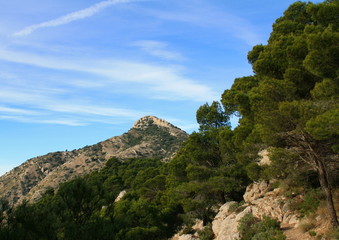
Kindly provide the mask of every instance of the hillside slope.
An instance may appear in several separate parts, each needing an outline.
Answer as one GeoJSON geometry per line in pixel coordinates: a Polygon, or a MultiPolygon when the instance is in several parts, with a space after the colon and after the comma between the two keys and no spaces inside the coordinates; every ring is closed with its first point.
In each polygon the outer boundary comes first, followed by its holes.
{"type": "Polygon", "coordinates": [[[0,197],[4,198],[11,203],[16,203],[25,200],[34,201],[40,198],[43,193],[49,188],[56,188],[62,183],[75,177],[84,175],[97,170],[103,167],[106,161],[112,157],[116,157],[122,160],[133,158],[151,158],[156,157],[166,161],[170,159],[180,147],[182,142],[189,136],[183,131],[171,124],[165,121],[152,116],[147,116],[138,120],[130,130],[122,135],[111,138],[91,146],[87,146],[78,150],[49,153],[43,156],[36,157],[28,160],[4,175],[0,177],[0,197]]]}

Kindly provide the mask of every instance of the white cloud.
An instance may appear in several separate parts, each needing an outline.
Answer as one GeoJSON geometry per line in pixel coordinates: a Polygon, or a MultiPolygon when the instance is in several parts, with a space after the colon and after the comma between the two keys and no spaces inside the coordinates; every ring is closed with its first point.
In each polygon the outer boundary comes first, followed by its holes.
{"type": "Polygon", "coordinates": [[[29,115],[33,115],[38,114],[38,112],[29,110],[16,108],[8,107],[1,107],[0,105],[0,114],[1,112],[4,113],[16,114],[29,115]]]}
{"type": "Polygon", "coordinates": [[[180,68],[175,66],[167,66],[129,61],[125,61],[114,59],[97,59],[87,60],[71,59],[60,56],[58,57],[46,57],[33,54],[4,50],[0,50],[0,58],[7,61],[26,64],[44,68],[75,71],[89,73],[106,78],[97,81],[102,81],[101,83],[97,83],[98,87],[106,88],[110,85],[119,82],[125,82],[143,84],[143,90],[138,93],[151,98],[174,100],[209,101],[217,99],[220,97],[207,86],[199,83],[189,78],[185,77],[180,68]]]}
{"type": "Polygon", "coordinates": [[[142,115],[142,113],[137,111],[120,108],[108,107],[104,107],[96,105],[92,105],[84,103],[85,104],[71,104],[63,102],[59,103],[55,101],[51,101],[51,102],[46,104],[42,104],[41,107],[51,111],[57,112],[68,113],[80,114],[89,115],[103,116],[110,117],[117,117],[115,116],[124,117],[129,117],[134,118],[138,116],[142,115]]]}
{"type": "Polygon", "coordinates": [[[13,120],[18,122],[31,123],[35,123],[54,124],[58,125],[77,126],[84,126],[88,124],[87,122],[83,121],[76,120],[72,119],[61,119],[63,118],[55,119],[47,119],[37,118],[30,116],[24,116],[26,117],[20,116],[14,116],[0,115],[0,119],[7,120],[13,120]]]}
{"type": "MultiPolygon", "coordinates": [[[[105,96],[112,95],[116,89],[144,98],[168,100],[172,101],[185,100],[204,102],[217,99],[217,95],[208,87],[184,76],[180,67],[176,66],[165,66],[136,62],[111,59],[106,60],[100,59],[84,60],[66,58],[62,56],[56,57],[47,57],[34,54],[4,50],[0,50],[0,59],[11,62],[30,65],[41,68],[47,68],[58,70],[75,71],[61,81],[61,88],[57,87],[55,79],[44,78],[40,85],[35,78],[26,77],[18,84],[5,79],[0,79],[3,86],[0,90],[0,119],[8,119],[20,122],[55,124],[59,124],[71,126],[82,126],[98,122],[112,124],[123,119],[137,119],[149,113],[145,110],[138,110],[127,107],[122,107],[120,102],[100,101],[87,95],[73,96],[74,91],[96,91],[105,96]],[[91,83],[87,80],[80,80],[76,72],[93,74],[91,83]],[[75,81],[71,80],[75,73],[75,81]]],[[[20,76],[13,76],[20,80],[20,76]]],[[[186,125],[184,129],[190,129],[186,125]]]]}
{"type": "Polygon", "coordinates": [[[89,17],[90,17],[108,7],[115,4],[124,3],[134,2],[138,0],[106,0],[108,1],[103,1],[81,10],[68,14],[52,20],[33,25],[27,27],[15,33],[12,35],[18,37],[28,35],[40,28],[53,27],[70,23],[71,22],[89,17]]]}
{"type": "MultiPolygon", "coordinates": [[[[142,112],[121,108],[110,107],[106,107],[98,105],[94,105],[86,102],[78,103],[72,103],[57,96],[48,91],[44,91],[33,93],[24,92],[19,89],[0,89],[0,101],[5,103],[22,105],[31,106],[37,109],[34,111],[25,109],[21,109],[9,107],[0,107],[0,112],[9,114],[34,115],[41,114],[41,110],[53,112],[66,113],[89,115],[103,116],[112,117],[116,116],[125,117],[133,117],[139,116],[143,114],[142,112]],[[38,113],[38,109],[40,110],[38,113]]],[[[44,114],[48,114],[48,112],[44,112],[44,114]]]]}
{"type": "Polygon", "coordinates": [[[167,50],[167,44],[163,42],[157,41],[145,40],[143,41],[139,41],[134,43],[134,45],[139,47],[144,51],[149,54],[156,57],[162,58],[168,60],[175,60],[179,61],[184,60],[184,57],[178,52],[167,50]]]}
{"type": "Polygon", "coordinates": [[[97,88],[104,87],[105,85],[104,83],[100,82],[96,82],[88,80],[74,80],[70,82],[69,83],[69,84],[75,86],[75,87],[86,88],[97,88]]]}
{"type": "Polygon", "coordinates": [[[3,103],[0,107],[0,119],[14,120],[20,122],[57,124],[61,125],[76,126],[80,126],[87,125],[94,122],[114,123],[111,121],[118,118],[129,119],[135,119],[147,114],[141,111],[125,108],[101,105],[106,103],[100,103],[88,101],[82,98],[69,100],[65,100],[56,90],[36,89],[32,92],[31,89],[24,89],[13,87],[5,87],[0,89],[0,102],[3,103]],[[12,107],[10,105],[19,106],[21,108],[12,107]]]}

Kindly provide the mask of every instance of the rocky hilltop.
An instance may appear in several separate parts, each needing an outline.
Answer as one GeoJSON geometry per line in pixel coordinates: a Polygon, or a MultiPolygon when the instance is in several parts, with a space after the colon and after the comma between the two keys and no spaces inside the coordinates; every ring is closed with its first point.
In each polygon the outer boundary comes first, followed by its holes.
{"type": "Polygon", "coordinates": [[[111,138],[91,146],[87,146],[78,150],[49,153],[43,156],[36,157],[28,160],[4,175],[0,177],[0,197],[7,199],[12,204],[25,200],[32,201],[38,200],[48,188],[56,188],[62,183],[75,177],[84,175],[102,168],[107,160],[113,157],[116,157],[122,160],[133,158],[148,158],[157,157],[164,161],[168,161],[180,147],[182,143],[189,136],[185,132],[164,120],[151,116],[147,116],[138,120],[130,130],[122,135],[111,138]]]}

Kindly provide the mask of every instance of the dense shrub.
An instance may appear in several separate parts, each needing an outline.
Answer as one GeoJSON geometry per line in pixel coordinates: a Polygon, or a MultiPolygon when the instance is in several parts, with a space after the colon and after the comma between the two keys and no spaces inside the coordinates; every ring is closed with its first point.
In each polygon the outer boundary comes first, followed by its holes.
{"type": "Polygon", "coordinates": [[[268,217],[264,217],[263,220],[256,218],[251,214],[247,214],[240,220],[238,228],[240,235],[240,240],[282,240],[286,239],[286,238],[283,233],[280,229],[280,225],[278,221],[270,218],[268,217]]]}
{"type": "Polygon", "coordinates": [[[213,240],[214,238],[215,237],[213,232],[211,223],[210,223],[201,230],[198,231],[199,239],[202,240],[213,240]]]}
{"type": "Polygon", "coordinates": [[[321,200],[322,195],[320,191],[316,189],[311,189],[306,193],[302,202],[296,206],[297,209],[301,217],[309,215],[311,213],[315,212],[318,207],[320,203],[320,198],[321,200]]]}

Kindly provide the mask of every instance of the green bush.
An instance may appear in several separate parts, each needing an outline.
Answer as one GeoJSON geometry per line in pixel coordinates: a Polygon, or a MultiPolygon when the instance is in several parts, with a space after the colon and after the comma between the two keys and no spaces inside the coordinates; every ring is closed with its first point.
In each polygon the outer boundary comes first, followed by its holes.
{"type": "Polygon", "coordinates": [[[240,235],[240,240],[251,240],[254,235],[255,235],[255,231],[253,227],[255,224],[259,222],[259,219],[255,218],[252,214],[246,214],[240,221],[238,227],[238,228],[240,235]]]}
{"type": "Polygon", "coordinates": [[[272,190],[280,187],[281,183],[278,181],[276,181],[272,183],[270,187],[272,190]]]}
{"type": "Polygon", "coordinates": [[[297,209],[301,217],[303,217],[308,215],[311,213],[315,212],[319,205],[321,196],[320,191],[315,189],[312,189],[306,193],[304,199],[301,203],[297,205],[297,209]]]}
{"type": "Polygon", "coordinates": [[[199,239],[202,240],[213,240],[214,238],[215,237],[213,232],[211,223],[208,224],[208,225],[203,228],[203,229],[198,231],[199,239]]]}
{"type": "Polygon", "coordinates": [[[242,209],[243,211],[245,207],[243,206],[244,204],[243,200],[242,202],[234,202],[234,203],[230,205],[229,210],[230,213],[234,212],[238,213],[242,211],[242,209]]]}
{"type": "Polygon", "coordinates": [[[285,240],[286,238],[286,237],[282,232],[281,230],[276,230],[270,229],[264,232],[260,232],[254,235],[252,239],[250,240],[285,240]]]}
{"type": "Polygon", "coordinates": [[[285,240],[286,238],[280,228],[280,225],[278,221],[265,216],[263,220],[260,221],[257,217],[256,219],[252,214],[246,214],[240,221],[238,228],[240,235],[240,240],[285,240]]]}
{"type": "Polygon", "coordinates": [[[236,202],[235,202],[233,203],[229,206],[228,212],[229,211],[230,213],[234,212],[241,206],[240,203],[236,202]]]}

